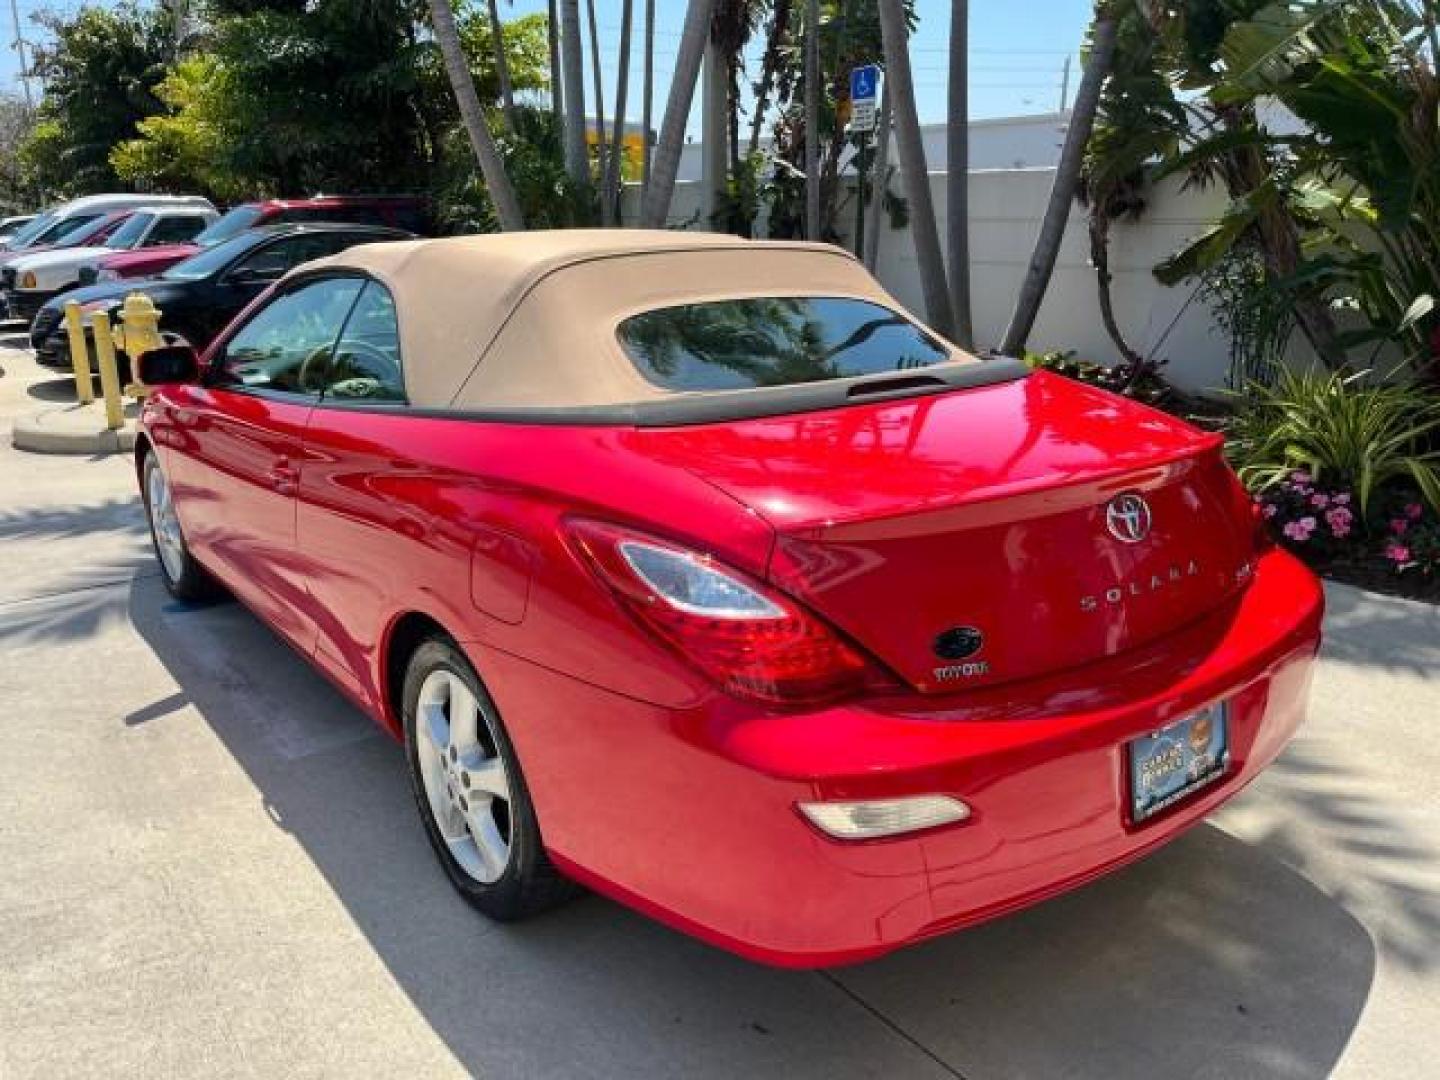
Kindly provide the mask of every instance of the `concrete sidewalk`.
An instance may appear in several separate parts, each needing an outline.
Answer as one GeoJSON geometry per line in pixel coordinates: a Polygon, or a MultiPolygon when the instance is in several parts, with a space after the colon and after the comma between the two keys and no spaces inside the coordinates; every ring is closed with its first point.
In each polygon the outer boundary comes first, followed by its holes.
{"type": "MultiPolygon", "coordinates": [[[[424,843],[398,750],[238,604],[193,608],[171,602],[154,574],[129,461],[25,455],[0,437],[0,903],[0,1077],[131,1076],[841,1077],[1277,1077],[1420,1075],[1440,1048],[1440,610],[1336,586],[1311,720],[1279,764],[1217,817],[1151,858],[1059,900],[870,964],[823,973],[777,973],[719,953],[594,896],[519,927],[489,924],[455,897],[424,843]]],[[[37,404],[48,380],[20,352],[0,350],[0,427],[37,404]]]]}

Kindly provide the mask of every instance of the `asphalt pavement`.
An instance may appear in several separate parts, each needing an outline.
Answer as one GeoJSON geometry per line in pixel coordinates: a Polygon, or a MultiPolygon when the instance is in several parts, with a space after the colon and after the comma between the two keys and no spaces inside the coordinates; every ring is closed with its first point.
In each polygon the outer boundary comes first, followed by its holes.
{"type": "Polygon", "coordinates": [[[67,385],[0,336],[0,804],[0,1077],[567,1077],[1004,1078],[1421,1076],[1440,1055],[1440,609],[1334,586],[1311,719],[1279,763],[1216,817],[1151,857],[1054,902],[860,966],[810,973],[773,971],[718,952],[593,895],[521,926],[491,925],[456,898],[429,852],[413,809],[399,749],[237,603],[189,608],[169,600],[156,575],[127,457],[49,457],[11,448],[11,423],[66,397],[67,385]]]}

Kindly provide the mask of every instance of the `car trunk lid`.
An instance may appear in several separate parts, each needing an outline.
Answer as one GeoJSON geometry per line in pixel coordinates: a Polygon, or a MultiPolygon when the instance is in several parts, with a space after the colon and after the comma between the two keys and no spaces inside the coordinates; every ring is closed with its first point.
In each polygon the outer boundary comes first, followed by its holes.
{"type": "Polygon", "coordinates": [[[766,576],[800,598],[922,692],[944,692],[1031,676],[1095,661],[1152,640],[1213,610],[1245,582],[1254,533],[1245,499],[1220,455],[1221,439],[1134,402],[1041,372],[1024,379],[987,387],[796,415],[634,433],[641,449],[693,471],[766,519],[778,533],[766,576]]]}

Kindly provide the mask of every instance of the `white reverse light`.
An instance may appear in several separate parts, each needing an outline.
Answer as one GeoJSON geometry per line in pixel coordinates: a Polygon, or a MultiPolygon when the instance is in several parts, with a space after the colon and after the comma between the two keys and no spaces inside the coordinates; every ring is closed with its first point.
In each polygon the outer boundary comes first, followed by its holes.
{"type": "Polygon", "coordinates": [[[824,832],[839,839],[855,840],[891,836],[966,820],[971,814],[970,808],[958,799],[939,795],[923,795],[891,799],[841,802],[799,803],[799,808],[806,818],[824,832]]]}

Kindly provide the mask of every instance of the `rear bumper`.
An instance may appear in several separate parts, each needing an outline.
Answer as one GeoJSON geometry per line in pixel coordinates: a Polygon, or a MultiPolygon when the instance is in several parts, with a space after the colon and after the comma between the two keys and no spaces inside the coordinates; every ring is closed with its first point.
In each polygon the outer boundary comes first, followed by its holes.
{"type": "Polygon", "coordinates": [[[1278,550],[1263,557],[1245,594],[1158,644],[1081,670],[941,700],[910,697],[787,715],[764,715],[723,697],[678,713],[620,697],[509,656],[470,646],[499,703],[524,764],[548,847],[558,865],[585,883],[672,925],[755,960],[787,966],[818,966],[857,961],[1024,906],[1083,883],[1165,844],[1240,790],[1278,755],[1303,718],[1324,599],[1314,575],[1278,550]],[[1129,822],[1123,753],[1127,741],[1221,698],[1231,701],[1229,769],[1219,782],[1141,825],[1129,822]],[[912,794],[946,794],[966,801],[973,815],[963,823],[887,840],[848,844],[823,837],[798,816],[799,801],[884,798],[912,794]]]}

